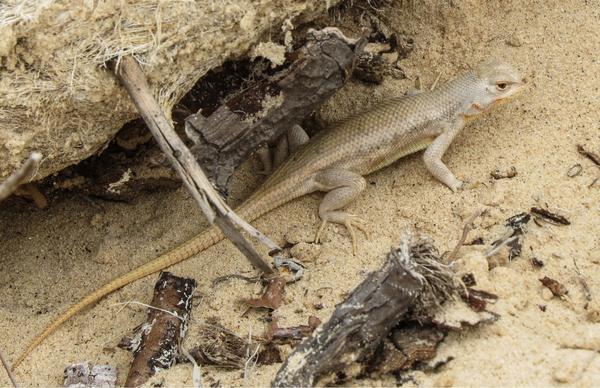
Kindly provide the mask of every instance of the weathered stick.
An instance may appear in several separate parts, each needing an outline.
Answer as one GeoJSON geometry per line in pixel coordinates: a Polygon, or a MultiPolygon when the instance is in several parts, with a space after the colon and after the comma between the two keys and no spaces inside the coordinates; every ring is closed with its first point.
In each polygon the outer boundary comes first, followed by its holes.
{"type": "Polygon", "coordinates": [[[146,322],[136,328],[132,337],[122,340],[119,346],[132,351],[134,355],[134,359],[127,377],[125,385],[129,387],[140,386],[159,370],[169,368],[174,364],[179,353],[179,344],[184,338],[186,333],[189,315],[192,307],[191,300],[197,284],[193,279],[177,277],[168,272],[162,272],[155,285],[153,299],[148,312],[146,322]]]}
{"type": "MultiPolygon", "coordinates": [[[[239,221],[239,217],[234,221],[232,217],[233,211],[227,206],[214,189],[191,153],[175,132],[160,106],[153,97],[145,77],[140,67],[133,57],[125,56],[117,66],[115,72],[129,93],[134,103],[163,152],[165,153],[198,204],[210,223],[214,222],[221,228],[223,232],[248,259],[255,267],[268,274],[274,273],[272,268],[256,251],[234,226],[234,222],[239,221]]],[[[270,251],[280,251],[280,248],[263,234],[245,222],[236,222],[239,226],[247,231],[268,247],[270,251]]]]}
{"type": "Polygon", "coordinates": [[[326,28],[320,31],[310,30],[306,44],[288,55],[291,63],[284,68],[232,94],[217,108],[210,106],[187,118],[185,125],[187,134],[196,144],[192,149],[207,173],[221,191],[226,192],[228,183],[235,168],[260,146],[274,139],[305,119],[335,92],[345,84],[357,54],[362,48],[361,41],[347,38],[336,28],[326,28]]]}
{"type": "Polygon", "coordinates": [[[423,312],[439,304],[440,300],[447,299],[454,290],[453,273],[440,261],[436,249],[426,240],[407,235],[401,240],[400,247],[391,251],[383,268],[370,274],[350,295],[342,304],[338,305],[330,320],[316,330],[312,337],[300,344],[284,363],[272,383],[273,387],[313,386],[318,377],[341,370],[355,362],[364,362],[369,360],[377,348],[395,325],[409,314],[413,315],[417,312],[423,312]]]}
{"type": "Polygon", "coordinates": [[[459,251],[462,246],[465,242],[468,235],[473,227],[473,223],[475,219],[483,214],[484,209],[479,209],[467,219],[463,228],[462,234],[454,249],[452,251],[447,257],[446,260],[447,263],[452,263],[457,257],[459,251]]]}
{"type": "Polygon", "coordinates": [[[32,178],[39,166],[42,156],[39,152],[32,152],[29,157],[21,167],[8,177],[5,181],[0,184],[0,202],[8,197],[24,182],[32,178]]]}
{"type": "Polygon", "coordinates": [[[12,384],[15,388],[18,388],[18,383],[17,385],[16,379],[12,371],[11,367],[3,353],[1,349],[0,350],[0,361],[5,369],[10,380],[12,384]]]}

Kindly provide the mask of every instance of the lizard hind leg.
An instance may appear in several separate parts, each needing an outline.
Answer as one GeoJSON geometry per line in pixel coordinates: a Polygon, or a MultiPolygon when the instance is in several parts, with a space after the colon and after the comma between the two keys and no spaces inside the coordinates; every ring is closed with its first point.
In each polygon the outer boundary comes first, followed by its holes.
{"type": "Polygon", "coordinates": [[[278,167],[288,156],[292,154],[301,146],[309,141],[309,137],[305,130],[299,125],[295,124],[280,137],[277,142],[274,150],[273,163],[273,167],[278,167]]]}
{"type": "Polygon", "coordinates": [[[366,181],[362,176],[353,172],[339,168],[331,168],[320,172],[314,177],[315,188],[320,191],[327,191],[319,207],[319,216],[322,221],[315,238],[315,242],[319,242],[322,233],[326,225],[330,222],[344,225],[351,237],[353,252],[356,253],[357,244],[356,236],[354,228],[358,229],[368,236],[364,220],[357,216],[340,210],[355,199],[366,187],[366,181]]]}
{"type": "Polygon", "coordinates": [[[263,167],[263,169],[257,172],[262,175],[270,175],[273,171],[275,169],[285,161],[288,156],[296,151],[302,145],[309,141],[309,137],[305,130],[300,125],[296,124],[295,125],[278,138],[273,148],[266,145],[258,149],[256,152],[263,167]]]}

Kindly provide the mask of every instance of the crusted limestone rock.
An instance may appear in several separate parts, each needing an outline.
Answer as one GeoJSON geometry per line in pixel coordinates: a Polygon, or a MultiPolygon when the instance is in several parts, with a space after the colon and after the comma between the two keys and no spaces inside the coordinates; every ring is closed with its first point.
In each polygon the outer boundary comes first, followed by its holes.
{"type": "Polygon", "coordinates": [[[133,54],[143,67],[159,101],[167,111],[210,69],[228,59],[244,55],[262,41],[266,42],[285,25],[301,23],[321,14],[339,0],[323,2],[288,0],[208,0],[186,1],[132,0],[81,1],[49,0],[9,0],[0,4],[0,179],[6,178],[33,150],[42,152],[44,158],[35,179],[39,179],[77,162],[101,150],[123,124],[137,116],[135,109],[111,72],[105,65],[107,61],[129,54],[133,54]]]}

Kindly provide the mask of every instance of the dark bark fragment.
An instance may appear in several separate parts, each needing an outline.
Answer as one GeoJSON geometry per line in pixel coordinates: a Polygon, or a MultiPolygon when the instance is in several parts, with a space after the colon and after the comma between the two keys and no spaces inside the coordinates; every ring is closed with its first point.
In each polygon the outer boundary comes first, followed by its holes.
{"type": "Polygon", "coordinates": [[[197,284],[193,279],[177,277],[168,272],[162,272],[154,288],[154,296],[145,322],[136,328],[132,337],[122,340],[119,346],[131,350],[134,354],[134,358],[126,380],[125,386],[140,386],[158,371],[162,369],[168,369],[174,364],[179,353],[179,345],[184,339],[187,328],[188,320],[192,305],[191,300],[197,284]]]}
{"type": "Polygon", "coordinates": [[[229,96],[218,108],[210,107],[211,115],[205,118],[206,113],[202,110],[186,119],[186,133],[197,145],[192,149],[209,176],[221,191],[226,193],[229,180],[235,168],[259,147],[276,138],[295,124],[299,124],[346,82],[355,58],[355,52],[360,50],[359,45],[340,34],[324,34],[319,32],[319,38],[311,40],[299,49],[288,55],[289,64],[281,70],[229,96]]]}
{"type": "Polygon", "coordinates": [[[291,343],[298,342],[312,333],[322,322],[315,316],[309,316],[307,325],[301,325],[289,327],[279,327],[276,318],[272,316],[272,321],[266,336],[267,342],[280,343],[291,343]]]}
{"type": "Polygon", "coordinates": [[[550,222],[561,225],[570,225],[570,221],[565,217],[561,215],[551,212],[545,208],[532,207],[530,210],[534,215],[539,216],[550,222]]]}
{"type": "Polygon", "coordinates": [[[558,281],[547,276],[538,280],[551,291],[554,296],[561,297],[568,293],[568,291],[564,285],[558,281]]]}
{"type": "Polygon", "coordinates": [[[250,299],[245,301],[249,306],[256,308],[265,308],[275,310],[282,305],[283,301],[283,294],[285,289],[286,281],[282,276],[278,276],[274,278],[269,280],[266,288],[262,296],[259,298],[250,299]]]}

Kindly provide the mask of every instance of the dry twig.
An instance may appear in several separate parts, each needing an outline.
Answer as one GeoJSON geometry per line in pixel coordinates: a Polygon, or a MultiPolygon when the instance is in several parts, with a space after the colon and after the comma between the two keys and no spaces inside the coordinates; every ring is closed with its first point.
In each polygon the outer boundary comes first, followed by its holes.
{"type": "Polygon", "coordinates": [[[473,223],[477,217],[481,216],[485,210],[484,209],[480,209],[471,216],[469,217],[464,226],[462,234],[460,238],[452,252],[447,256],[446,261],[447,263],[451,263],[455,260],[459,250],[462,245],[464,244],[469,233],[473,227],[473,223]]]}
{"type": "Polygon", "coordinates": [[[588,284],[585,278],[581,272],[579,268],[575,259],[573,259],[574,266],[576,271],[577,275],[579,281],[582,286],[584,295],[585,298],[588,302],[592,300],[592,294],[588,284]]]}
{"type": "Polygon", "coordinates": [[[42,156],[39,152],[32,152],[29,157],[21,167],[8,177],[5,181],[0,184],[0,202],[7,198],[23,183],[31,179],[37,170],[39,166],[42,156]]]}
{"type": "Polygon", "coordinates": [[[181,177],[184,183],[195,199],[210,223],[216,223],[223,232],[248,259],[257,268],[268,274],[273,273],[272,269],[269,265],[235,227],[236,224],[262,243],[266,245],[271,252],[279,252],[281,249],[267,237],[239,217],[225,203],[212,186],[190,151],[178,136],[161,108],[154,98],[142,70],[134,58],[130,56],[122,58],[115,72],[129,93],[134,103],[160,147],[181,177]]]}
{"type": "Polygon", "coordinates": [[[580,154],[586,157],[592,161],[592,162],[598,166],[600,166],[600,156],[597,154],[593,152],[586,149],[583,145],[579,144],[578,146],[577,144],[577,149],[580,154]]]}
{"type": "Polygon", "coordinates": [[[1,349],[0,351],[0,361],[5,369],[10,380],[14,387],[17,388],[18,386],[14,375],[12,371],[11,367],[6,359],[1,349]]]}

